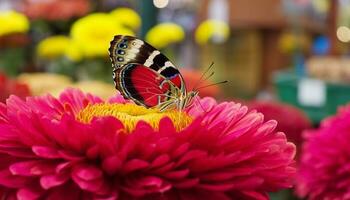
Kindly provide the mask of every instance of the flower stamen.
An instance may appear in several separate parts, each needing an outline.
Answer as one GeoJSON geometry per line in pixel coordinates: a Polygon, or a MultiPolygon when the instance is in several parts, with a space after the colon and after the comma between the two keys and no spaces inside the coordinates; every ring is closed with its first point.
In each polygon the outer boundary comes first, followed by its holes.
{"type": "Polygon", "coordinates": [[[94,117],[101,117],[112,116],[116,118],[121,121],[124,125],[127,132],[131,132],[139,121],[144,121],[151,125],[154,129],[158,130],[160,120],[165,117],[169,117],[173,123],[177,131],[178,131],[184,128],[192,122],[192,118],[184,112],[173,110],[162,112],[155,108],[147,108],[133,104],[102,103],[99,104],[89,105],[78,113],[76,117],[78,121],[85,123],[90,123],[94,117]]]}

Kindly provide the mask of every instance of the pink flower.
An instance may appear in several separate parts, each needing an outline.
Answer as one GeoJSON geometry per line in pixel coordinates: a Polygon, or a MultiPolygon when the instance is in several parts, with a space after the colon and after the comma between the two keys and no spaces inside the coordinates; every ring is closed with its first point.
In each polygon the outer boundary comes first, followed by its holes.
{"type": "Polygon", "coordinates": [[[339,111],[338,114],[323,121],[320,128],[306,133],[306,142],[304,143],[300,167],[297,180],[297,193],[302,197],[307,197],[311,200],[327,199],[328,200],[341,200],[350,199],[350,149],[349,145],[350,137],[350,106],[347,106],[339,111]]]}
{"type": "Polygon", "coordinates": [[[200,100],[205,112],[195,105],[190,108],[184,113],[177,111],[160,112],[155,109],[149,109],[126,102],[119,95],[105,103],[100,98],[90,95],[86,95],[77,90],[65,90],[58,99],[51,96],[31,97],[24,101],[14,96],[9,98],[6,105],[0,103],[0,184],[6,199],[75,199],[116,199],[121,200],[132,199],[136,200],[159,199],[205,199],[209,200],[250,199],[268,199],[267,192],[274,191],[291,186],[291,180],[295,172],[293,157],[295,153],[295,145],[287,142],[284,133],[274,131],[276,121],[263,122],[263,115],[255,112],[248,112],[246,107],[230,102],[218,104],[211,97],[200,100]]]}

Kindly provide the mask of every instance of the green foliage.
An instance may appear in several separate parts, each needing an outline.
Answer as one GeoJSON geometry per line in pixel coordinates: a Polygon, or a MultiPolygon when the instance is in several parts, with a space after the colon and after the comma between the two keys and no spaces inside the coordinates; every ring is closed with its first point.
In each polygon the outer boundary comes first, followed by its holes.
{"type": "Polygon", "coordinates": [[[23,48],[7,48],[5,49],[1,49],[0,52],[0,70],[11,76],[15,76],[16,75],[24,69],[26,61],[26,56],[25,49],[23,48]]]}

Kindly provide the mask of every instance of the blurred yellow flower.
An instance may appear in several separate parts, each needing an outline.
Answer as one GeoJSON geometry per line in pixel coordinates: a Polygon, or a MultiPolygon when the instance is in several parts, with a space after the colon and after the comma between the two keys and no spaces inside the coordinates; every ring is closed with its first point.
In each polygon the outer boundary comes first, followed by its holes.
{"type": "Polygon", "coordinates": [[[173,43],[175,43],[179,42],[183,40],[185,36],[185,33],[182,27],[176,24],[172,23],[162,23],[155,26],[148,31],[146,35],[146,41],[155,47],[160,49],[165,47],[173,43]]]}
{"type": "Polygon", "coordinates": [[[114,21],[116,21],[124,26],[125,26],[132,29],[132,30],[136,30],[140,27],[141,23],[141,17],[138,15],[139,14],[132,9],[128,8],[118,8],[114,10],[109,14],[116,20],[114,21]]]}
{"type": "Polygon", "coordinates": [[[15,11],[10,10],[8,11],[4,11],[0,12],[0,36],[15,33],[26,33],[29,29],[30,26],[29,21],[26,16],[20,13],[15,11]]]}
{"type": "Polygon", "coordinates": [[[227,40],[230,34],[230,28],[228,24],[226,22],[218,20],[205,20],[198,26],[195,32],[195,39],[198,44],[202,45],[210,42],[211,41],[219,43],[223,42],[227,40]]]}
{"type": "Polygon", "coordinates": [[[296,38],[293,34],[289,33],[283,33],[279,39],[279,47],[282,52],[286,53],[290,53],[294,50],[296,49],[297,44],[295,44],[296,40],[296,38]]]}
{"type": "Polygon", "coordinates": [[[66,48],[64,53],[67,58],[73,61],[81,61],[83,58],[82,52],[81,48],[79,44],[77,44],[77,42],[71,39],[70,42],[69,46],[66,48]]]}
{"type": "Polygon", "coordinates": [[[42,58],[51,59],[57,58],[58,57],[65,56],[69,59],[74,61],[78,61],[82,59],[82,53],[78,45],[70,38],[66,36],[60,35],[56,35],[58,36],[54,36],[48,37],[39,42],[39,43],[37,47],[37,55],[42,58]]]}
{"type": "Polygon", "coordinates": [[[284,53],[292,53],[293,51],[300,50],[306,50],[310,48],[311,44],[311,40],[307,35],[303,34],[297,34],[290,32],[285,32],[283,33],[282,33],[278,41],[279,46],[280,50],[284,53]]]}
{"type": "Polygon", "coordinates": [[[37,54],[39,57],[46,58],[50,59],[58,57],[63,56],[66,50],[70,44],[70,38],[67,37],[62,35],[56,35],[58,36],[54,36],[48,37],[40,41],[37,47],[37,54]]]}
{"type": "Polygon", "coordinates": [[[316,9],[315,10],[321,13],[327,13],[328,9],[329,11],[330,5],[330,1],[328,0],[311,0],[311,2],[312,6],[316,9]]]}
{"type": "Polygon", "coordinates": [[[33,95],[42,95],[48,93],[52,91],[61,89],[65,88],[70,85],[72,85],[72,81],[71,78],[63,75],[48,73],[24,73],[20,75],[17,77],[18,81],[22,82],[28,85],[33,95]]]}
{"type": "Polygon", "coordinates": [[[111,41],[115,35],[121,34],[126,35],[135,35],[131,30],[124,27],[117,22],[116,22],[115,18],[108,14],[102,13],[93,13],[77,20],[73,25],[70,33],[73,40],[79,46],[82,51],[83,55],[89,58],[94,57],[103,57],[108,55],[108,49],[111,41]]]}

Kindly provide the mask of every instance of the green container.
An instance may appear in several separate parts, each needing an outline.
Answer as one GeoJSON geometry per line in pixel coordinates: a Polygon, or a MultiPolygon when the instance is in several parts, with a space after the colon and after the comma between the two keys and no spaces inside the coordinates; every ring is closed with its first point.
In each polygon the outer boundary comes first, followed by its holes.
{"type": "Polygon", "coordinates": [[[333,83],[325,83],[325,103],[321,106],[306,106],[301,104],[298,98],[299,83],[302,79],[298,77],[293,73],[289,72],[282,72],[275,75],[274,79],[274,83],[276,87],[279,99],[283,102],[291,104],[300,108],[309,116],[313,123],[317,124],[323,119],[328,116],[332,115],[336,113],[338,107],[347,103],[350,102],[350,85],[341,84],[333,83]]]}

